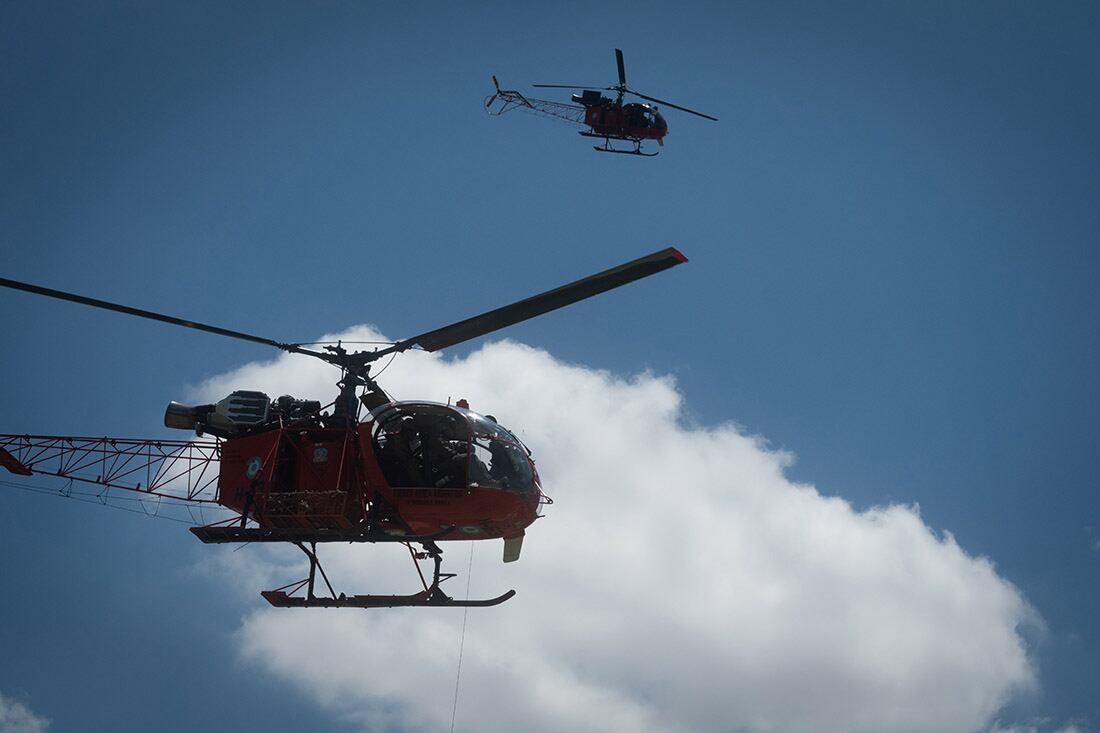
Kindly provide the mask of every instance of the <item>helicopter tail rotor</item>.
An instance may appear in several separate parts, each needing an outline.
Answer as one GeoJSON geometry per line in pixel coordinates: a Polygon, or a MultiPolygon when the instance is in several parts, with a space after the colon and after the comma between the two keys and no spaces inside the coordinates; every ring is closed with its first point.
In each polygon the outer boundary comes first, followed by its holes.
{"type": "Polygon", "coordinates": [[[494,85],[495,91],[494,95],[493,95],[492,99],[494,99],[502,93],[497,77],[494,75],[491,76],[494,85]]]}
{"type": "Polygon", "coordinates": [[[497,78],[493,75],[491,76],[496,92],[492,95],[486,98],[485,105],[486,109],[487,108],[491,107],[492,103],[496,100],[501,91],[499,85],[497,78]]]}

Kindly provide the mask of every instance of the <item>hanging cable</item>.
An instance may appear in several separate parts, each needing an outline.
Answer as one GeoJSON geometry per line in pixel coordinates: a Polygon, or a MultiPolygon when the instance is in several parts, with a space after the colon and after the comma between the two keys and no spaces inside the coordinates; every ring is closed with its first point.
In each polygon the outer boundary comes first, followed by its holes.
{"type": "Polygon", "coordinates": [[[159,519],[192,525],[196,522],[156,513],[151,514],[143,508],[138,509],[120,505],[112,502],[128,502],[140,504],[148,499],[109,494],[103,491],[94,492],[88,491],[75,491],[70,487],[59,489],[50,489],[12,482],[0,479],[0,486],[4,486],[33,493],[75,500],[84,503],[93,504],[104,507],[143,515],[153,519],[159,519]]]}
{"type": "MultiPolygon", "coordinates": [[[[456,682],[451,724],[450,731],[454,733],[455,721],[457,709],[462,660],[464,644],[464,638],[466,626],[468,607],[463,610],[463,618],[462,627],[460,635],[460,644],[456,676],[456,682]]],[[[470,598],[470,583],[472,575],[472,564],[474,548],[474,542],[470,541],[470,552],[467,576],[466,598],[470,598]]]]}

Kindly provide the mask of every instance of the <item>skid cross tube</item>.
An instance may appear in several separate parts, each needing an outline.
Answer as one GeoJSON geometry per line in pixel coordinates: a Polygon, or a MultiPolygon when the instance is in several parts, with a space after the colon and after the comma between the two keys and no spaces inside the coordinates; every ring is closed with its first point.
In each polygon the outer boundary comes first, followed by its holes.
{"type": "Polygon", "coordinates": [[[308,551],[303,543],[293,543],[306,554],[310,562],[307,591],[307,597],[311,600],[315,599],[314,588],[316,571],[320,571],[322,577],[331,595],[335,598],[336,594],[327,576],[316,555],[316,543],[310,543],[310,548],[308,551]]]}

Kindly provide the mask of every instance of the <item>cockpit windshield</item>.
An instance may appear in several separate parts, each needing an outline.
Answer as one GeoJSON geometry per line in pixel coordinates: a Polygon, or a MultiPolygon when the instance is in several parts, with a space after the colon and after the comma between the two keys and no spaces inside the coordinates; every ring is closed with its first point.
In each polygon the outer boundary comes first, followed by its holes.
{"type": "Polygon", "coordinates": [[[382,408],[375,416],[374,444],[386,481],[393,487],[462,488],[490,487],[522,492],[534,491],[534,475],[528,452],[519,440],[490,416],[484,416],[466,409],[433,403],[393,403],[382,408]]]}
{"type": "Polygon", "coordinates": [[[473,432],[471,444],[472,450],[471,481],[473,472],[478,467],[487,468],[487,476],[480,477],[484,485],[526,492],[533,490],[533,474],[528,451],[512,433],[500,425],[490,416],[482,416],[466,410],[473,432]]]}
{"type": "Polygon", "coordinates": [[[667,124],[664,118],[656,108],[647,106],[645,115],[649,126],[658,130],[667,130],[667,124]]]}

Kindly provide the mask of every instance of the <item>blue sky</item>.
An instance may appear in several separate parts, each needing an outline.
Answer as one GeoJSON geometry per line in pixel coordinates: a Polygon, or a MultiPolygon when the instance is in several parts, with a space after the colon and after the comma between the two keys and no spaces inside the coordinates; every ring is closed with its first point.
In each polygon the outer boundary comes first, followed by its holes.
{"type": "MultiPolygon", "coordinates": [[[[1025,635],[1039,686],[1012,696],[983,725],[1100,728],[1094,662],[1100,652],[1100,524],[1092,467],[1098,441],[1097,235],[1098,13],[1088,4],[630,3],[527,5],[216,4],[28,3],[0,7],[0,234],[3,275],[293,342],[372,323],[391,339],[418,333],[667,246],[682,248],[691,263],[653,279],[509,330],[504,336],[547,351],[562,362],[617,375],[670,375],[682,400],[679,424],[704,430],[732,422],[796,457],[785,476],[862,509],[889,504],[916,505],[929,530],[951,534],[970,556],[988,558],[1043,619],[1025,635]],[[614,47],[623,48],[631,87],[720,117],[715,123],[670,111],[667,143],[654,160],[597,154],[567,126],[517,113],[492,119],[480,107],[495,73],[506,87],[528,90],[532,82],[614,83],[614,47]]],[[[211,554],[178,525],[4,488],[0,495],[0,555],[5,601],[0,610],[0,694],[53,721],[51,730],[191,730],[204,725],[358,730],[365,720],[327,706],[273,665],[241,653],[262,587],[201,570],[211,554]]],[[[271,356],[258,347],[4,291],[3,432],[160,437],[164,404],[196,394],[202,382],[271,356]]],[[[392,730],[417,729],[397,715],[392,730]]],[[[454,349],[461,360],[481,344],[454,349]]]]}

